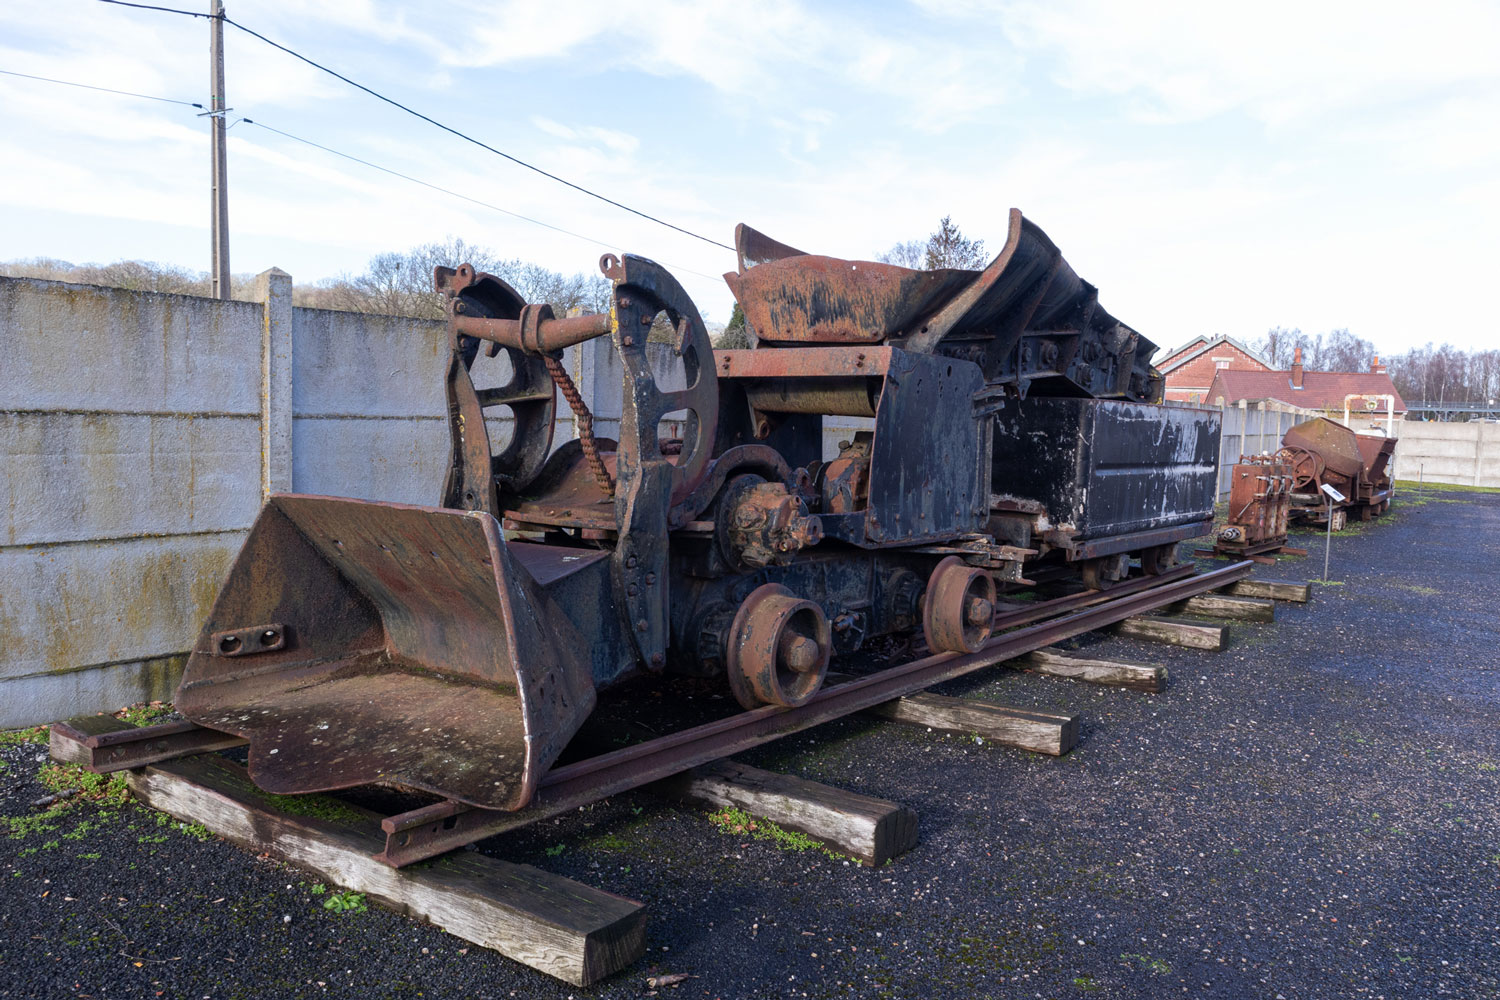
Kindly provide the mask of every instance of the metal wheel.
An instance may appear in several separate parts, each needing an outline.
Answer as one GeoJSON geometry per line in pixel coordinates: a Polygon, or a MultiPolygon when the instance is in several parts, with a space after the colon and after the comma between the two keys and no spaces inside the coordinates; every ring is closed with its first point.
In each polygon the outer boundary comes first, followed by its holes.
{"type": "Polygon", "coordinates": [[[832,630],[819,604],[797,597],[783,585],[767,583],[753,591],[742,604],[730,628],[726,661],[727,675],[736,700],[748,710],[771,704],[794,708],[808,701],[820,688],[826,674],[832,643],[832,630]]]}
{"type": "Polygon", "coordinates": [[[930,576],[923,608],[923,628],[928,646],[933,651],[976,652],[991,635],[996,589],[993,578],[987,571],[968,566],[958,556],[948,556],[937,565],[930,576]]]}
{"type": "Polygon", "coordinates": [[[1141,563],[1143,572],[1147,575],[1156,576],[1166,572],[1178,564],[1177,553],[1177,546],[1174,542],[1162,545],[1154,546],[1141,551],[1141,563]]]}

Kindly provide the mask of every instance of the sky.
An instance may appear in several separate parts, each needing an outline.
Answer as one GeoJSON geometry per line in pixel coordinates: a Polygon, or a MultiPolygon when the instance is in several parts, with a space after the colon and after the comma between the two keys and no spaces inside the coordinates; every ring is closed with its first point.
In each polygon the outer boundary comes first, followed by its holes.
{"type": "MultiPolygon", "coordinates": [[[[729,245],[740,221],[809,252],[866,260],[899,241],[924,238],[945,214],[998,253],[1012,205],[1045,230],[1113,314],[1164,347],[1216,332],[1248,340],[1277,325],[1315,333],[1343,327],[1391,355],[1431,341],[1475,349],[1500,347],[1488,300],[1500,248],[1500,4],[1476,2],[1113,3],[1093,0],[914,0],[908,3],[688,2],[449,2],[436,6],[364,0],[247,0],[226,10],[236,21],[497,149],[680,227],[729,245]]],[[[451,236],[564,272],[594,272],[602,252],[635,252],[669,266],[709,321],[725,322],[733,301],[719,275],[735,267],[733,252],[619,210],[463,141],[226,25],[231,265],[236,274],[280,267],[301,283],[361,272],[371,256],[451,236]],[[267,131],[263,124],[575,234],[570,236],[421,186],[267,131]]],[[[209,265],[209,137],[200,109],[0,75],[0,260],[48,256],[79,263],[141,258],[205,272],[209,265]]],[[[0,69],[207,104],[209,24],[203,19],[82,0],[0,0],[0,69]]]]}

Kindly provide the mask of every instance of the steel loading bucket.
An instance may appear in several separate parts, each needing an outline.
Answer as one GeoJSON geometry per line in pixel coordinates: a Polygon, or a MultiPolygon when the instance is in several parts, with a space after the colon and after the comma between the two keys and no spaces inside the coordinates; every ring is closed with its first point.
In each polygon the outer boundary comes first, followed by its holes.
{"type": "Polygon", "coordinates": [[[249,772],[259,787],[274,793],[316,792],[381,781],[402,784],[484,808],[516,810],[529,801],[538,781],[594,707],[595,694],[581,636],[508,549],[497,521],[486,513],[315,496],[276,495],[262,509],[195,644],[176,697],[176,706],[191,721],[250,740],[249,772]]]}

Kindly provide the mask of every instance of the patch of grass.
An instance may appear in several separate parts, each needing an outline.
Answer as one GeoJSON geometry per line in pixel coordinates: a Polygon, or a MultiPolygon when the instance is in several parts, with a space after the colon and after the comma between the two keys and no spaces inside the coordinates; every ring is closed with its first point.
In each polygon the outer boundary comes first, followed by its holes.
{"type": "Polygon", "coordinates": [[[25,729],[13,730],[0,732],[0,746],[30,744],[47,744],[49,739],[49,731],[47,726],[36,726],[25,729]]]}
{"type": "Polygon", "coordinates": [[[46,765],[38,772],[37,781],[54,793],[73,791],[81,799],[106,803],[123,804],[129,801],[129,792],[124,772],[98,774],[75,764],[51,763],[46,765]]]}
{"type": "Polygon", "coordinates": [[[310,892],[315,895],[322,895],[326,893],[327,887],[322,884],[316,884],[310,887],[310,892]]]}
{"type": "Polygon", "coordinates": [[[1483,487],[1467,485],[1440,483],[1425,481],[1419,485],[1419,481],[1405,480],[1396,480],[1395,487],[1399,490],[1419,490],[1424,493],[1429,491],[1448,492],[1500,493],[1500,488],[1494,487],[1483,487]]]}
{"type": "Polygon", "coordinates": [[[173,714],[173,707],[158,701],[149,703],[138,703],[115,713],[114,717],[137,727],[142,727],[155,724],[173,714]]]}
{"type": "Polygon", "coordinates": [[[286,795],[263,794],[263,800],[267,805],[285,813],[339,823],[368,823],[369,818],[359,810],[334,798],[320,794],[286,795]]]}
{"type": "Polygon", "coordinates": [[[156,812],[156,823],[158,827],[172,829],[205,843],[214,839],[216,835],[200,824],[181,821],[164,812],[156,812]]]}
{"type": "Polygon", "coordinates": [[[593,838],[583,845],[586,848],[612,852],[621,852],[629,849],[632,845],[632,841],[616,832],[609,832],[593,838]]]}
{"type": "Polygon", "coordinates": [[[1090,974],[1083,974],[1073,979],[1073,985],[1083,992],[1090,992],[1097,991],[1103,988],[1090,974]]]}
{"type": "Polygon", "coordinates": [[[772,822],[754,817],[742,810],[727,808],[709,814],[708,819],[722,834],[740,836],[747,835],[754,839],[773,843],[782,850],[797,851],[811,851],[821,853],[835,860],[846,861],[857,861],[800,832],[785,829],[772,822]]]}
{"type": "Polygon", "coordinates": [[[1321,586],[1330,587],[1345,586],[1345,581],[1340,581],[1317,579],[1313,579],[1308,582],[1321,586]]]}
{"type": "Polygon", "coordinates": [[[1126,963],[1157,975],[1166,975],[1171,973],[1172,969],[1169,963],[1163,960],[1146,955],[1131,953],[1122,953],[1120,959],[1126,963]]]}
{"type": "Polygon", "coordinates": [[[562,854],[566,849],[566,845],[562,844],[558,844],[544,848],[544,853],[549,857],[556,857],[562,854]]]}
{"type": "Polygon", "coordinates": [[[1421,585],[1398,582],[1393,582],[1393,586],[1419,594],[1430,596],[1442,593],[1437,588],[1421,585]]]}
{"type": "Polygon", "coordinates": [[[69,803],[62,803],[42,813],[31,815],[0,817],[0,824],[7,832],[8,839],[22,840],[36,834],[56,832],[60,827],[61,820],[69,810],[69,803]]]}
{"type": "Polygon", "coordinates": [[[351,891],[341,891],[331,895],[323,903],[323,909],[339,914],[354,913],[365,913],[368,909],[364,894],[351,891]]]}

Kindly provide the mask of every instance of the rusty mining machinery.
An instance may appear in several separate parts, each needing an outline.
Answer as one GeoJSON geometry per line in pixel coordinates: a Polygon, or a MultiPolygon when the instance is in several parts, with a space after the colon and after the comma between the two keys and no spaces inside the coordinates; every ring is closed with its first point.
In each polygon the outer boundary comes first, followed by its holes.
{"type": "Polygon", "coordinates": [[[261,512],[193,649],[175,704],[193,722],[249,739],[250,774],[268,792],[310,792],[388,781],[489,811],[522,809],[608,686],[657,670],[723,676],[741,706],[799,706],[821,688],[832,656],[852,653],[873,637],[921,630],[931,651],[975,651],[991,633],[997,596],[1032,573],[1073,571],[1104,587],[1134,555],[1148,574],[1166,571],[1177,543],[1211,525],[1218,424],[1200,411],[1157,408],[1163,381],[1148,361],[1156,346],[1105,311],[1041,230],[1013,210],[1004,249],[986,269],[926,271],[805,254],[740,226],[738,271],[725,276],[755,334],[752,349],[714,351],[695,305],[665,268],[638,256],[601,258],[613,299],[605,314],[563,318],[468,265],[436,270],[448,307],[446,391],[452,454],[437,507],[290,494],[273,496],[261,512]],[[559,359],[565,347],[607,336],[624,381],[618,441],[593,434],[592,415],[559,359]],[[869,428],[825,451],[823,420],[830,415],[866,418],[869,428]],[[509,363],[502,384],[476,389],[473,372],[486,356],[509,363]],[[575,413],[578,437],[553,447],[559,395],[575,413]],[[1024,424],[1027,436],[1061,442],[1053,453],[1007,451],[1024,424]],[[678,370],[675,383],[659,375],[663,356],[678,370]],[[1051,494],[1036,476],[1069,480],[1051,494]]]}
{"type": "Polygon", "coordinates": [[[1397,440],[1383,435],[1362,435],[1341,423],[1324,417],[1317,417],[1293,426],[1284,435],[1278,458],[1292,470],[1291,519],[1320,524],[1333,520],[1332,530],[1341,530],[1347,517],[1351,514],[1366,522],[1389,508],[1393,492],[1390,467],[1397,440]],[[1329,504],[1321,489],[1324,485],[1331,486],[1345,498],[1341,503],[1329,504]]]}

